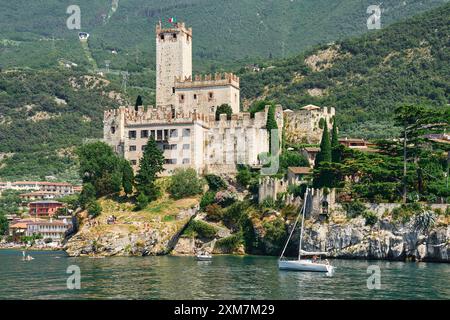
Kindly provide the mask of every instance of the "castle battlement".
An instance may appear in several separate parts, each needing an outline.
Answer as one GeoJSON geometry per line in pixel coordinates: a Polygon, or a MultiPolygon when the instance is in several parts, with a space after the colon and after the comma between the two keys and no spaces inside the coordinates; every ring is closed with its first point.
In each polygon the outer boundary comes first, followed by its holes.
{"type": "Polygon", "coordinates": [[[186,28],[185,24],[184,22],[176,23],[175,23],[173,27],[167,28],[162,27],[161,21],[160,23],[156,25],[156,35],[166,34],[171,33],[179,33],[181,32],[192,37],[192,28],[186,28]]]}
{"type": "Polygon", "coordinates": [[[215,73],[214,75],[210,74],[202,75],[195,75],[193,80],[191,76],[187,77],[175,77],[175,88],[179,89],[188,88],[208,87],[221,86],[231,85],[239,89],[239,83],[240,79],[232,73],[215,73]]]}

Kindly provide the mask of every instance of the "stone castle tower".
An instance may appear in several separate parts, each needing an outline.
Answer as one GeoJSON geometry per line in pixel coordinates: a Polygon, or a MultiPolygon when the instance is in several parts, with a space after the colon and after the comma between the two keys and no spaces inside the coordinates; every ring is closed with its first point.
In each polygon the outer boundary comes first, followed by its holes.
{"type": "Polygon", "coordinates": [[[156,105],[176,105],[175,97],[176,98],[174,83],[176,78],[184,79],[187,78],[192,78],[192,28],[186,28],[184,23],[177,23],[169,28],[163,28],[160,22],[156,27],[156,105]]]}

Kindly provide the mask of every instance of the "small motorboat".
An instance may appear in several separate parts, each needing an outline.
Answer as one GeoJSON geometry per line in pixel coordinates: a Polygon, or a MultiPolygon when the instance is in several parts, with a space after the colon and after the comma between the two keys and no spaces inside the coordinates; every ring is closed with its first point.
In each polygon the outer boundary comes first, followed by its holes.
{"type": "Polygon", "coordinates": [[[196,255],[196,259],[199,261],[211,261],[212,259],[212,255],[206,252],[202,252],[196,255]]]}

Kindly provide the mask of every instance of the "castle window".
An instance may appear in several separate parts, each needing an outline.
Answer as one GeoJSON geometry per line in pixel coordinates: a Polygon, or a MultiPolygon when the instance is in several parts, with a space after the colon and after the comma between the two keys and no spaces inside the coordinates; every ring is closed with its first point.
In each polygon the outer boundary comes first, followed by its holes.
{"type": "Polygon", "coordinates": [[[157,132],[156,139],[157,141],[161,141],[163,138],[163,130],[157,130],[156,134],[157,132]]]}
{"type": "Polygon", "coordinates": [[[136,151],[136,146],[134,145],[130,145],[129,148],[130,153],[131,152],[136,151]]]}
{"type": "Polygon", "coordinates": [[[111,133],[114,134],[115,134],[116,129],[115,128],[113,125],[111,128],[111,133]]]}
{"type": "Polygon", "coordinates": [[[177,159],[165,159],[165,164],[175,164],[177,163],[177,159]]]}
{"type": "Polygon", "coordinates": [[[141,148],[142,151],[146,151],[145,150],[146,145],[142,145],[141,148]]]}
{"type": "Polygon", "coordinates": [[[184,94],[181,94],[180,97],[180,102],[184,102],[184,98],[185,98],[184,94]]]}
{"type": "Polygon", "coordinates": [[[172,87],[172,93],[175,94],[175,87],[172,87]]]}
{"type": "Polygon", "coordinates": [[[136,131],[134,130],[130,130],[129,133],[129,139],[136,139],[136,131]]]}
{"type": "Polygon", "coordinates": [[[190,144],[183,144],[183,150],[189,150],[190,148],[190,144]]]}
{"type": "Polygon", "coordinates": [[[151,138],[155,140],[156,135],[155,130],[151,130],[150,133],[151,138]]]}
{"type": "Polygon", "coordinates": [[[190,129],[183,129],[183,137],[190,137],[191,131],[190,129]]]}
{"type": "Polygon", "coordinates": [[[177,34],[175,32],[173,35],[173,39],[177,39],[177,34]]]}
{"type": "Polygon", "coordinates": [[[174,138],[178,137],[178,130],[176,129],[170,129],[170,138],[174,138]]]}
{"type": "Polygon", "coordinates": [[[169,131],[170,130],[166,129],[164,131],[164,140],[168,140],[169,136],[169,131]]]}
{"type": "Polygon", "coordinates": [[[184,158],[182,161],[183,164],[189,164],[190,163],[190,159],[188,158],[184,158]]]}
{"type": "Polygon", "coordinates": [[[138,163],[136,162],[138,161],[134,160],[129,161],[132,163],[130,164],[134,166],[138,163]]]}
{"type": "Polygon", "coordinates": [[[208,95],[210,100],[213,99],[213,92],[209,92],[208,95]]]}
{"type": "Polygon", "coordinates": [[[195,95],[193,96],[195,101],[197,98],[197,94],[193,94],[195,95]]]}
{"type": "Polygon", "coordinates": [[[149,134],[148,130],[141,130],[141,138],[148,138],[149,134]]]}
{"type": "Polygon", "coordinates": [[[175,144],[164,144],[163,149],[164,150],[177,150],[177,145],[175,144]]]}
{"type": "Polygon", "coordinates": [[[164,34],[161,34],[160,37],[161,40],[164,40],[164,34]]]}

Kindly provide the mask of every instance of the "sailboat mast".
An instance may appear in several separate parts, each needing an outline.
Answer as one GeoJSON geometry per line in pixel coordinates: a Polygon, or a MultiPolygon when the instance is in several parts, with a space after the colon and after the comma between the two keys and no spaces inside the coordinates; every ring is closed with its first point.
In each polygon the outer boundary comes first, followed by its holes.
{"type": "Polygon", "coordinates": [[[305,195],[303,209],[302,216],[301,229],[299,243],[299,251],[298,260],[302,259],[301,258],[302,239],[303,237],[304,225],[306,206],[306,204],[309,192],[309,188],[307,188],[305,192],[305,195]]]}

